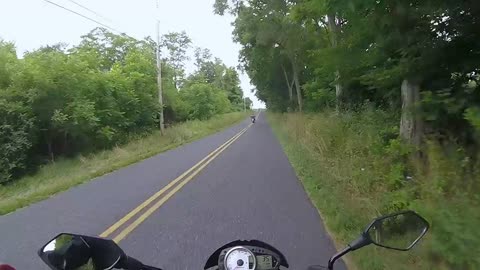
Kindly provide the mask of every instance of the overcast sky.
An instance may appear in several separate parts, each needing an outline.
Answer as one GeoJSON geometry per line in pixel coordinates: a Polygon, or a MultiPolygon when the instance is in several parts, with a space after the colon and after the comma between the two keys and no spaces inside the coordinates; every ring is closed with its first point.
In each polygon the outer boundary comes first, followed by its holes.
{"type": "MultiPolygon", "coordinates": [[[[156,0],[49,0],[102,22],[111,27],[139,39],[148,36],[156,37],[156,17],[160,16],[162,34],[174,31],[186,31],[196,46],[210,49],[213,55],[220,58],[228,66],[238,66],[238,59],[239,45],[234,43],[232,39],[232,17],[213,15],[213,0],[159,0],[160,10],[156,10],[156,0]],[[78,6],[74,2],[82,5],[94,11],[102,16],[102,18],[78,6]]],[[[15,42],[18,54],[21,55],[26,51],[32,50],[44,45],[62,42],[69,44],[77,44],[80,40],[80,36],[87,33],[98,25],[81,17],[53,5],[43,0],[0,0],[0,38],[15,42]]],[[[253,87],[249,82],[247,74],[241,74],[241,87],[246,95],[254,101],[254,107],[264,107],[250,91],[253,87]]],[[[187,67],[187,71],[194,69],[191,62],[187,67]]]]}

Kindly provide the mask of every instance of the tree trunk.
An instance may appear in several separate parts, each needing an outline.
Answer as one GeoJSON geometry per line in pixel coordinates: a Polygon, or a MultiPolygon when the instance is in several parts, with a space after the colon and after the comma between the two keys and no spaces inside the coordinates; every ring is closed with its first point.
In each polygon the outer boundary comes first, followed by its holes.
{"type": "Polygon", "coordinates": [[[331,13],[327,15],[328,25],[328,26],[330,33],[330,41],[333,48],[337,47],[338,43],[337,36],[338,38],[338,26],[336,22],[336,15],[331,13]]]}
{"type": "Polygon", "coordinates": [[[293,79],[295,83],[297,98],[298,103],[299,111],[302,112],[303,106],[302,96],[300,84],[299,79],[298,69],[294,61],[292,61],[293,77],[293,79]]]}
{"type": "Polygon", "coordinates": [[[47,144],[48,154],[50,158],[50,161],[53,162],[54,162],[54,156],[52,144],[52,140],[51,139],[47,139],[47,144]]]}
{"type": "Polygon", "coordinates": [[[290,82],[288,78],[288,77],[287,73],[285,69],[282,64],[282,68],[285,78],[289,93],[289,97],[290,103],[293,99],[293,87],[294,81],[293,78],[290,84],[290,82]]]}
{"type": "Polygon", "coordinates": [[[63,138],[62,153],[64,154],[68,154],[67,151],[68,139],[68,135],[66,131],[65,130],[63,134],[63,138]]]}
{"type": "MultiPolygon", "coordinates": [[[[336,48],[338,45],[338,35],[340,30],[339,27],[338,23],[337,23],[335,14],[331,13],[327,15],[328,25],[328,26],[330,33],[330,40],[332,48],[336,48]]],[[[340,82],[340,71],[337,69],[335,72],[335,77],[336,103],[336,107],[337,111],[339,111],[342,103],[343,93],[343,87],[341,83],[340,82]]]]}
{"type": "Polygon", "coordinates": [[[404,79],[402,83],[401,89],[402,107],[402,111],[400,125],[400,137],[406,142],[417,147],[420,147],[422,141],[423,133],[423,122],[421,118],[419,107],[420,97],[420,87],[418,81],[410,79],[404,79]]]}
{"type": "Polygon", "coordinates": [[[343,86],[340,82],[340,73],[338,69],[335,73],[335,78],[336,82],[335,86],[336,94],[336,109],[338,113],[340,111],[343,99],[343,86]]]}

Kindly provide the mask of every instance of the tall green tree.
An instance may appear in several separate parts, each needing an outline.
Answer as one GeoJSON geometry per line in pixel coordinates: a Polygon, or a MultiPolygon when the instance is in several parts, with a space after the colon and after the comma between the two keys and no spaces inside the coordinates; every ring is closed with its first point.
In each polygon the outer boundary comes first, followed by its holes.
{"type": "Polygon", "coordinates": [[[215,5],[215,12],[222,15],[227,9],[238,16],[235,21],[234,39],[243,46],[241,53],[241,60],[244,68],[252,79],[255,75],[252,66],[256,60],[253,57],[260,54],[271,57],[274,55],[283,59],[274,63],[281,65],[281,77],[285,78],[286,89],[288,89],[288,96],[292,105],[293,91],[295,88],[297,107],[301,112],[303,105],[303,93],[302,89],[303,85],[302,78],[305,68],[303,64],[306,50],[310,44],[297,41],[302,40],[308,40],[308,36],[303,27],[296,23],[289,17],[291,3],[287,1],[269,1],[253,0],[251,1],[234,1],[230,4],[225,1],[217,1],[215,5]],[[259,53],[255,52],[259,49],[259,53]]]}
{"type": "Polygon", "coordinates": [[[197,69],[189,78],[190,83],[199,82],[210,84],[216,88],[226,92],[228,98],[234,110],[241,110],[243,107],[243,102],[242,98],[243,94],[240,85],[240,81],[238,73],[236,69],[232,67],[227,67],[219,58],[214,58],[208,49],[195,48],[195,64],[197,69]]]}
{"type": "Polygon", "coordinates": [[[187,86],[179,92],[183,101],[186,105],[185,109],[189,119],[199,119],[203,120],[208,119],[217,114],[228,112],[230,109],[230,104],[226,92],[211,85],[206,83],[196,82],[187,86]]]}
{"type": "Polygon", "coordinates": [[[89,64],[104,70],[110,70],[114,64],[123,62],[128,51],[139,44],[139,41],[125,35],[117,35],[108,31],[107,29],[99,27],[94,29],[82,37],[80,44],[72,49],[72,52],[85,53],[90,55],[89,64]]]}
{"type": "MultiPolygon", "coordinates": [[[[394,1],[306,0],[278,1],[261,0],[216,0],[213,11],[218,14],[231,13],[236,17],[234,24],[234,39],[242,46],[240,60],[243,68],[250,77],[257,90],[257,96],[271,108],[286,110],[292,107],[292,97],[297,96],[297,109],[306,104],[308,110],[317,110],[335,103],[337,108],[356,109],[366,101],[380,107],[399,111],[399,135],[407,142],[420,147],[425,131],[447,133],[455,133],[447,127],[462,123],[463,129],[471,129],[471,121],[465,118],[466,110],[472,107],[477,98],[478,65],[474,64],[474,59],[478,59],[478,31],[473,30],[478,24],[479,8],[473,1],[394,1]],[[279,78],[283,78],[284,85],[279,84],[279,78]],[[442,125],[446,120],[450,125],[442,125]]],[[[453,135],[468,139],[469,135],[457,133],[453,135]]]]}
{"type": "Polygon", "coordinates": [[[190,59],[187,53],[188,50],[191,46],[192,41],[188,36],[185,31],[181,32],[173,32],[166,34],[162,36],[162,40],[160,46],[165,56],[163,60],[173,67],[173,73],[175,84],[178,89],[183,82],[185,74],[185,66],[186,62],[190,59]]]}
{"type": "Polygon", "coordinates": [[[15,75],[19,70],[20,61],[17,57],[13,43],[5,42],[0,40],[0,184],[10,180],[23,170],[27,168],[29,155],[34,142],[34,136],[35,132],[34,125],[35,120],[30,107],[23,103],[21,99],[16,99],[12,98],[13,94],[10,88],[13,82],[15,75]]]}

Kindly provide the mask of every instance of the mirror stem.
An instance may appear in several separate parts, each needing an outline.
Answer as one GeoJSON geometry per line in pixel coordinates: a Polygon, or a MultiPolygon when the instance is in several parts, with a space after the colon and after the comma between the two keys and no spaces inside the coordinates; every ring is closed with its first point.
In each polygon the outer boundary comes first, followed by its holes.
{"type": "Polygon", "coordinates": [[[328,270],[333,270],[333,266],[336,260],[337,260],[343,256],[344,255],[348,253],[352,250],[350,246],[347,246],[346,248],[332,256],[329,260],[328,265],[328,270]]]}
{"type": "Polygon", "coordinates": [[[123,258],[123,259],[120,263],[120,264],[115,266],[115,268],[118,268],[132,270],[140,270],[144,268],[144,264],[134,258],[127,256],[123,258]]]}
{"type": "Polygon", "coordinates": [[[350,247],[350,251],[354,251],[358,249],[371,244],[372,242],[372,241],[368,235],[369,234],[363,233],[361,236],[354,241],[349,244],[348,246],[350,247]]]}

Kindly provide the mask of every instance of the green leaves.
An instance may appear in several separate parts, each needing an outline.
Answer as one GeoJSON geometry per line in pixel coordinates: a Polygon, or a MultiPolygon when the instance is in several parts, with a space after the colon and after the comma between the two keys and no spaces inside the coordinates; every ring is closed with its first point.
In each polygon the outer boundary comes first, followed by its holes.
{"type": "Polygon", "coordinates": [[[0,90],[0,184],[9,180],[27,166],[28,155],[31,148],[34,143],[34,120],[31,111],[20,103],[8,101],[4,98],[4,90],[0,90]]]}
{"type": "Polygon", "coordinates": [[[25,54],[24,59],[17,59],[12,44],[0,42],[0,70],[2,77],[0,92],[0,109],[2,117],[0,124],[0,139],[4,148],[0,155],[1,164],[0,181],[11,179],[12,175],[21,173],[28,163],[33,167],[33,161],[48,155],[51,159],[59,155],[71,155],[80,152],[90,151],[124,141],[127,134],[153,128],[156,124],[156,114],[158,110],[156,92],[156,74],[153,51],[149,42],[139,42],[123,36],[114,35],[103,29],[96,29],[84,37],[80,45],[66,52],[63,45],[47,46],[25,54]]]}
{"type": "Polygon", "coordinates": [[[399,112],[406,107],[401,95],[401,83],[406,80],[416,82],[422,98],[418,108],[430,134],[442,134],[458,138],[467,143],[472,134],[472,120],[466,120],[464,115],[472,116],[465,110],[477,106],[480,101],[479,83],[480,33],[477,29],[480,16],[478,5],[471,1],[462,2],[446,0],[438,1],[396,1],[305,0],[285,1],[255,0],[231,1],[217,0],[215,6],[216,12],[231,11],[235,16],[233,37],[241,45],[240,62],[256,88],[256,95],[271,109],[286,111],[298,108],[295,101],[303,98],[307,111],[316,111],[341,103],[343,109],[355,109],[367,102],[379,108],[390,108],[399,112]],[[298,77],[299,85],[291,83],[293,77],[298,77]]]}
{"type": "Polygon", "coordinates": [[[11,78],[15,63],[17,62],[17,58],[14,45],[13,43],[5,42],[0,39],[0,89],[8,87],[10,85],[12,78],[11,78]]]}
{"type": "Polygon", "coordinates": [[[473,126],[479,130],[480,132],[480,107],[476,106],[478,107],[472,107],[468,108],[465,112],[465,118],[471,122],[473,126]]]}
{"type": "Polygon", "coordinates": [[[185,31],[181,32],[173,32],[163,35],[160,47],[163,51],[166,51],[166,56],[163,60],[173,67],[174,74],[174,80],[177,87],[180,86],[184,79],[185,71],[185,62],[190,59],[187,54],[187,51],[191,46],[192,41],[187,35],[185,31]]]}
{"type": "MultiPolygon", "coordinates": [[[[83,37],[79,45],[67,50],[63,44],[48,46],[26,53],[23,59],[17,59],[13,43],[0,41],[0,149],[0,182],[8,181],[25,172],[27,164],[34,167],[47,159],[53,160],[58,156],[68,156],[110,147],[126,141],[132,133],[142,133],[158,127],[158,115],[160,108],[158,104],[157,75],[155,52],[157,44],[150,38],[139,41],[123,35],[117,35],[98,27],[83,37]]],[[[191,41],[185,32],[165,34],[161,46],[166,52],[162,67],[162,84],[165,100],[165,119],[167,123],[197,119],[207,119],[218,114],[243,109],[242,93],[237,70],[225,66],[220,59],[213,58],[208,50],[200,50],[197,56],[197,69],[187,81],[184,77],[184,67],[191,41]]]]}
{"type": "Polygon", "coordinates": [[[232,67],[227,67],[220,59],[216,58],[212,59],[212,55],[208,49],[196,48],[195,51],[195,64],[197,69],[188,79],[185,85],[186,87],[180,90],[184,91],[194,84],[207,84],[212,86],[212,87],[221,91],[227,96],[229,103],[227,107],[229,112],[231,110],[238,111],[243,109],[242,90],[240,86],[240,81],[238,73],[236,69],[232,67]]]}
{"type": "Polygon", "coordinates": [[[206,120],[217,114],[229,112],[231,105],[228,99],[226,92],[205,83],[195,83],[183,89],[180,93],[180,97],[183,103],[188,119],[195,119],[206,120]]]}

